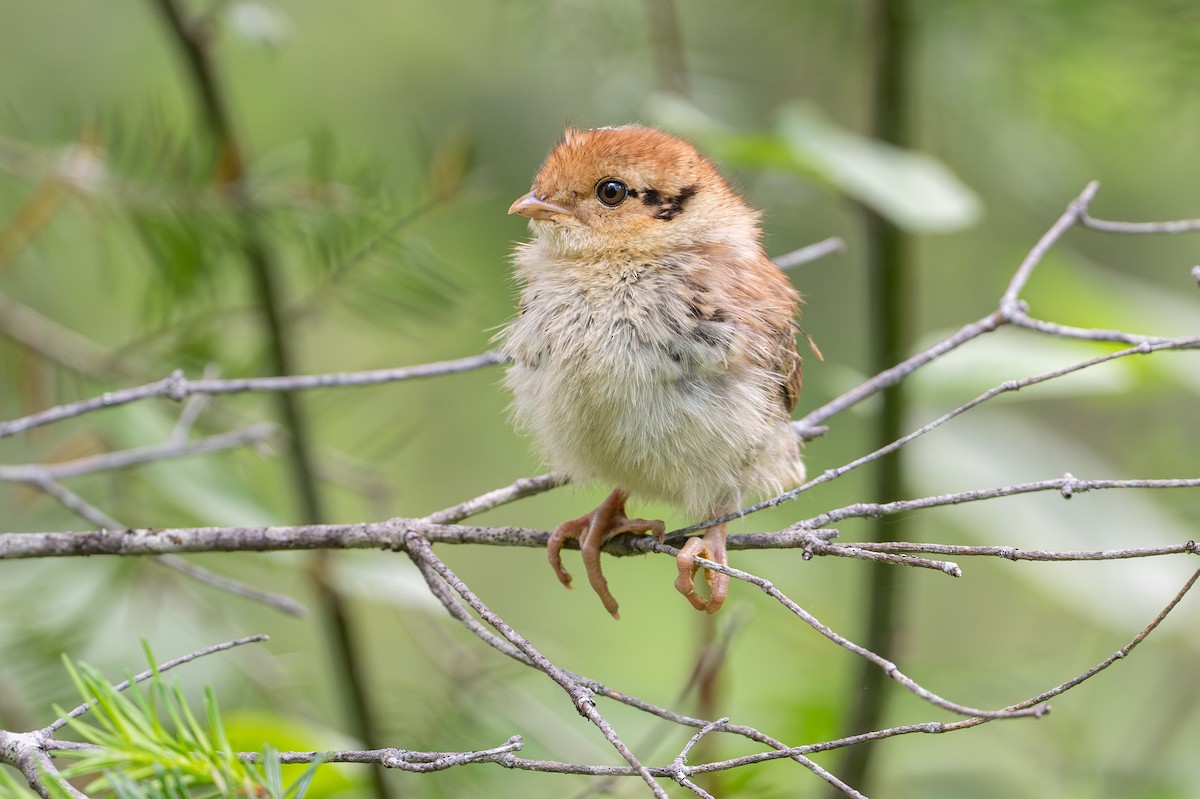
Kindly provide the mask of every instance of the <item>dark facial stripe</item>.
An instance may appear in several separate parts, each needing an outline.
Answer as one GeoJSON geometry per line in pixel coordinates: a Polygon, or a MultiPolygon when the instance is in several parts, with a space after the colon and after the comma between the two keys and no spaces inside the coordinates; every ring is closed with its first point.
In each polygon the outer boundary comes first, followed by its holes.
{"type": "MultiPolygon", "coordinates": [[[[654,215],[658,220],[671,221],[681,213],[689,200],[695,195],[697,190],[695,186],[687,186],[680,190],[678,195],[663,199],[654,191],[654,196],[657,201],[652,205],[662,205],[654,215]]],[[[649,196],[652,190],[646,190],[643,202],[650,206],[649,196]]]]}
{"type": "Polygon", "coordinates": [[[651,207],[656,207],[662,205],[663,203],[662,197],[658,191],[654,189],[646,189],[641,192],[641,199],[644,204],[651,207]]]}

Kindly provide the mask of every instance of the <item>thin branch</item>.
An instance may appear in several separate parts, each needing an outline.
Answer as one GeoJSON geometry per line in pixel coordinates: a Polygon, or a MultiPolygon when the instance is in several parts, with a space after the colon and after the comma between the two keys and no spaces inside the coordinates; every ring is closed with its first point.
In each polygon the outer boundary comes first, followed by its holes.
{"type": "Polygon", "coordinates": [[[1200,231],[1200,219],[1151,222],[1132,222],[1101,220],[1091,216],[1085,208],[1078,221],[1087,228],[1101,232],[1121,234],[1169,234],[1200,231]]]}
{"type": "Polygon", "coordinates": [[[1088,206],[1100,187],[1098,181],[1090,181],[1078,197],[1069,203],[1067,209],[1043,235],[1023,260],[1014,274],[1000,300],[999,309],[1006,319],[1020,306],[1019,296],[1027,284],[1034,270],[1044,258],[1046,254],[1086,212],[1088,206]]]}
{"type": "MultiPolygon", "coordinates": [[[[417,560],[417,565],[434,595],[441,601],[451,615],[485,643],[526,666],[538,668],[533,661],[510,643],[498,637],[469,614],[438,573],[427,564],[417,560]]],[[[683,715],[639,699],[627,693],[615,690],[599,682],[571,672],[566,673],[597,696],[603,696],[671,723],[703,729],[712,722],[683,715]]],[[[777,749],[787,749],[786,745],[752,727],[725,723],[720,725],[721,731],[741,736],[777,749]]],[[[832,785],[840,787],[849,797],[860,796],[853,789],[810,759],[797,753],[793,759],[832,785]]],[[[522,767],[511,763],[516,768],[522,767]]]]}
{"type": "MultiPolygon", "coordinates": [[[[1098,230],[1135,233],[1178,232],[1194,230],[1197,220],[1159,223],[1131,223],[1103,222],[1088,216],[1087,209],[1099,188],[1099,183],[1093,180],[1068,206],[1066,210],[1039,240],[1022,261],[1001,298],[996,312],[964,326],[955,333],[900,363],[874,376],[852,390],[815,409],[792,424],[798,433],[819,426],[828,419],[898,382],[917,369],[969,341],[1006,324],[1021,326],[1046,334],[1080,339],[1129,343],[1160,342],[1160,338],[1103,330],[1088,330],[1031,319],[1019,297],[1037,267],[1051,247],[1058,242],[1073,225],[1080,223],[1098,230]]],[[[1200,266],[1193,268],[1193,274],[1200,283],[1200,266]]]]}
{"type": "MultiPolygon", "coordinates": [[[[28,466],[0,467],[0,479],[5,479],[4,469],[20,470],[7,478],[34,486],[80,517],[106,531],[121,531],[129,528],[57,481],[52,474],[56,466],[62,466],[68,473],[79,474],[96,470],[89,467],[83,471],[72,471],[73,465],[88,462],[97,468],[117,468],[96,465],[108,456],[97,456],[76,461],[46,466],[28,466]]],[[[172,554],[161,554],[151,557],[151,561],[200,582],[243,598],[263,604],[290,615],[301,617],[307,614],[305,607],[289,596],[260,589],[187,562],[182,558],[172,554]]],[[[110,453],[113,456],[122,456],[133,451],[110,453]]]]}
{"type": "MultiPolygon", "coordinates": [[[[235,648],[242,645],[270,640],[268,635],[258,634],[232,640],[200,649],[174,659],[162,663],[114,686],[114,691],[121,692],[136,684],[152,678],[157,674],[191,662],[205,656],[235,648]]],[[[92,708],[90,702],[84,702],[38,732],[49,735],[66,725],[69,719],[78,717],[92,708]]]]}
{"type": "Polygon", "coordinates": [[[121,362],[90,339],[29,307],[18,302],[0,292],[0,331],[43,357],[79,374],[98,379],[111,377],[113,371],[124,374],[121,362]]]}
{"type": "MultiPolygon", "coordinates": [[[[1196,570],[1154,619],[1135,635],[1129,643],[1119,649],[1110,656],[1081,674],[1047,691],[1009,707],[1010,710],[1021,711],[1031,707],[1042,705],[1046,701],[1071,689],[1106,669],[1114,663],[1125,658],[1152,632],[1156,629],[1192,588],[1200,577],[1200,570],[1196,570]]],[[[983,723],[986,719],[968,719],[946,725],[947,731],[965,728],[983,723]]]]}
{"type": "MultiPolygon", "coordinates": [[[[185,400],[169,436],[168,440],[173,443],[180,444],[186,442],[192,429],[199,417],[211,402],[211,395],[196,395],[185,400]]],[[[205,366],[203,372],[203,379],[214,379],[218,376],[219,371],[215,364],[210,363],[205,366]]]]}
{"type": "Polygon", "coordinates": [[[502,356],[491,352],[471,357],[416,366],[352,372],[268,377],[190,380],[179,370],[160,380],[135,387],[105,393],[100,396],[57,406],[23,417],[0,423],[0,439],[38,427],[72,418],[101,409],[115,407],[150,398],[163,397],[179,401],[196,394],[228,394],[250,392],[284,392],[310,389],[355,387],[424,378],[469,371],[505,362],[502,356]]]}
{"type": "Polygon", "coordinates": [[[729,721],[729,717],[723,717],[708,724],[701,728],[689,739],[675,759],[672,765],[676,782],[692,791],[704,799],[712,799],[714,798],[688,778],[687,756],[690,751],[702,738],[729,721]]]}
{"type": "MultiPolygon", "coordinates": [[[[323,763],[338,763],[373,764],[414,773],[429,773],[463,765],[498,762],[504,764],[513,751],[519,751],[523,746],[522,736],[514,735],[504,744],[491,749],[460,752],[431,752],[392,748],[369,750],[347,750],[320,752],[279,752],[279,763],[286,765],[307,764],[319,761],[323,763]]],[[[261,753],[246,752],[237,754],[239,759],[252,763],[257,762],[261,757],[261,753]]]]}
{"type": "MultiPolygon", "coordinates": [[[[670,766],[646,768],[652,776],[674,778],[682,771],[684,776],[726,770],[783,758],[795,758],[846,747],[873,740],[915,733],[939,734],[961,730],[1001,718],[1012,718],[1044,705],[1046,701],[1075,687],[1127,656],[1161,624],[1200,579],[1198,569],[1152,621],[1136,634],[1130,642],[1096,665],[1077,676],[1047,691],[1003,709],[1007,715],[978,716],[955,722],[931,722],[898,726],[828,741],[792,747],[780,746],[777,750],[691,766],[682,761],[699,738],[714,731],[730,732],[739,728],[724,719],[709,722],[677,716],[678,723],[697,727],[699,731],[670,766]]],[[[641,774],[632,767],[598,766],[523,759],[510,754],[520,749],[520,736],[513,736],[506,744],[496,749],[462,753],[420,752],[393,749],[340,752],[281,752],[281,761],[286,764],[310,763],[319,758],[324,762],[381,763],[390,753],[405,753],[409,763],[433,763],[445,758],[446,766],[486,762],[495,762],[508,768],[554,773],[563,773],[593,776],[637,776],[641,774]]],[[[52,741],[47,748],[51,750],[70,748],[74,743],[52,741]]],[[[238,756],[253,762],[257,757],[256,753],[243,753],[238,756]]],[[[160,671],[180,663],[173,661],[160,667],[160,671]]],[[[862,796],[849,788],[848,796],[862,796]]],[[[765,737],[755,729],[759,741],[765,737]]],[[[0,731],[0,736],[15,734],[0,731]]],[[[227,648],[236,642],[219,646],[227,648]]]]}
{"type": "Polygon", "coordinates": [[[879,373],[853,389],[848,391],[810,412],[800,419],[792,422],[793,428],[801,435],[809,429],[818,428],[827,420],[905,378],[914,371],[977,337],[995,331],[1004,322],[1000,315],[996,312],[964,326],[953,334],[891,368],[879,373]]]}
{"type": "Polygon", "coordinates": [[[820,484],[832,481],[855,469],[880,458],[908,444],[972,409],[998,396],[1049,381],[1111,361],[1135,355],[1143,355],[1162,350],[1187,350],[1200,349],[1200,336],[1143,342],[1133,347],[1110,353],[1022,379],[1006,381],[889,444],[839,467],[826,470],[822,474],[787,492],[731,513],[672,531],[667,535],[674,536],[688,534],[789,502],[820,484]]]}
{"type": "MultiPolygon", "coordinates": [[[[1007,716],[978,716],[951,723],[935,722],[898,726],[834,740],[793,747],[780,746],[774,750],[691,766],[686,764],[686,754],[701,737],[715,731],[729,732],[735,729],[725,718],[709,723],[682,717],[682,723],[691,723],[699,729],[670,766],[644,768],[651,777],[669,777],[688,787],[692,784],[689,777],[695,774],[729,770],[783,758],[806,759],[809,754],[842,748],[873,740],[914,733],[938,734],[970,728],[997,718],[1010,718],[1025,711],[1043,706],[1045,701],[1082,683],[1131,653],[1171,612],[1200,578],[1198,569],[1157,616],[1128,643],[1096,666],[1048,691],[1006,708],[1007,716]]],[[[508,768],[538,772],[610,777],[643,775],[633,767],[601,766],[519,758],[511,753],[521,748],[521,736],[513,736],[504,745],[492,749],[467,752],[417,752],[401,749],[319,752],[288,752],[280,754],[281,762],[288,764],[311,763],[319,758],[322,762],[373,763],[415,772],[425,772],[478,763],[496,763],[508,768]]],[[[260,638],[255,637],[208,648],[160,666],[161,671],[208,653],[260,638]]],[[[78,747],[77,743],[43,740],[33,751],[54,751],[78,747]]],[[[22,734],[0,732],[0,749],[11,750],[13,740],[22,734]]],[[[858,798],[863,795],[846,785],[845,795],[858,798]]],[[[241,753],[240,757],[252,762],[257,759],[257,753],[241,753]]],[[[24,736],[47,735],[53,726],[24,736]]],[[[133,679],[137,681],[149,678],[153,672],[147,672],[133,679]]],[[[128,687],[128,682],[115,687],[120,691],[128,687]]]]}
{"type": "Polygon", "coordinates": [[[438,524],[454,523],[502,505],[565,485],[569,482],[569,478],[563,474],[551,472],[539,476],[519,479],[508,486],[492,491],[430,515],[426,519],[429,523],[438,524]]]}
{"type": "Polygon", "coordinates": [[[410,558],[423,563],[431,569],[487,623],[507,641],[519,650],[541,671],[553,680],[567,693],[578,712],[594,724],[617,751],[638,773],[657,799],[668,799],[668,795],[624,743],[611,725],[596,708],[592,692],[576,680],[567,672],[555,665],[495,613],[459,578],[434,553],[428,541],[416,533],[411,532],[405,535],[405,546],[410,558]]]}
{"type": "MultiPolygon", "coordinates": [[[[550,531],[516,527],[432,524],[426,519],[398,517],[380,522],[348,524],[251,527],[219,527],[99,530],[78,532],[44,532],[10,533],[0,537],[0,560],[104,555],[139,556],[196,552],[265,552],[325,549],[366,549],[405,550],[405,535],[415,531],[431,543],[545,548],[550,531]]],[[[830,555],[871,559],[890,550],[859,542],[844,544],[829,541],[837,531],[809,528],[813,525],[855,517],[870,516],[1048,490],[1072,493],[1110,489],[1183,489],[1200,487],[1200,478],[1151,480],[1082,480],[1069,476],[1052,480],[883,504],[858,503],[804,520],[781,532],[732,534],[727,543],[729,550],[804,549],[807,555],[830,555]]],[[[650,537],[621,535],[607,542],[602,551],[617,557],[665,551],[650,537]]],[[[1160,548],[1131,548],[1120,551],[1130,558],[1191,552],[1187,546],[1160,548]]],[[[888,559],[899,565],[917,565],[954,575],[954,565],[939,561],[920,562],[909,558],[888,559]]],[[[894,550],[952,554],[971,554],[970,548],[940,550],[931,544],[929,549],[894,550]]],[[[546,474],[527,483],[544,488],[553,481],[546,474]]],[[[1060,552],[1053,560],[1096,559],[1083,553],[1077,559],[1060,552]]],[[[493,493],[505,496],[524,480],[493,493]]],[[[685,533],[686,529],[669,534],[674,539],[685,533]]]]}
{"type": "Polygon", "coordinates": [[[102,471],[117,470],[175,458],[197,456],[264,442],[278,434],[278,427],[271,423],[258,423],[247,428],[186,441],[170,440],[157,444],[100,454],[57,463],[37,464],[0,465],[0,481],[36,483],[45,476],[57,480],[102,471]]]}
{"type": "Polygon", "coordinates": [[[181,557],[174,555],[161,555],[151,558],[151,562],[181,574],[216,589],[271,608],[294,617],[301,618],[308,616],[308,611],[305,606],[288,595],[265,590],[222,575],[191,563],[181,557]]]}
{"type": "Polygon", "coordinates": [[[1033,561],[1056,562],[1119,560],[1182,554],[1200,554],[1200,545],[1194,539],[1180,544],[1150,547],[1097,550],[1058,551],[1036,550],[1024,550],[1010,546],[986,546],[952,545],[906,542],[865,542],[854,545],[860,549],[879,552],[943,554],[962,557],[989,556],[1014,561],[1033,561]]]}
{"type": "Polygon", "coordinates": [[[1007,321],[1013,325],[1057,338],[1136,345],[1143,343],[1158,343],[1171,340],[1164,337],[1138,334],[1118,330],[1095,328],[1082,328],[1033,318],[1022,307],[1013,309],[1007,321]]]}
{"type": "Polygon", "coordinates": [[[784,254],[773,259],[775,264],[781,269],[786,271],[792,268],[818,260],[830,254],[842,252],[846,249],[846,243],[841,237],[831,237],[784,254]]]}
{"type": "Polygon", "coordinates": [[[71,512],[103,530],[116,530],[123,529],[124,525],[56,480],[51,475],[31,475],[19,482],[34,486],[47,495],[53,498],[71,512]]]}
{"type": "MultiPolygon", "coordinates": [[[[767,579],[702,558],[696,557],[696,563],[705,569],[723,573],[758,587],[827,639],[876,665],[887,675],[915,695],[936,706],[960,715],[996,718],[1040,717],[1049,709],[1040,707],[1018,711],[1000,710],[991,711],[972,708],[946,699],[925,688],[905,674],[892,662],[840,635],[788,597],[767,579]]],[[[655,542],[654,549],[669,555],[677,555],[679,549],[655,542]]]]}
{"type": "Polygon", "coordinates": [[[1081,480],[1066,472],[1063,477],[1000,487],[974,490],[885,503],[857,503],[826,512],[794,524],[787,530],[803,530],[824,528],[849,518],[873,518],[918,510],[1000,498],[1036,492],[1057,491],[1066,499],[1088,491],[1110,489],[1170,489],[1200,487],[1200,478],[1164,479],[1081,480]]]}

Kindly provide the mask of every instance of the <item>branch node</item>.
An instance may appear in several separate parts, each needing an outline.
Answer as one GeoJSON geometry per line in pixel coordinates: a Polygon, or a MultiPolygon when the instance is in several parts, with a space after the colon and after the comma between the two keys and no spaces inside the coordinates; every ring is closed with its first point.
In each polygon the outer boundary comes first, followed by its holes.
{"type": "Polygon", "coordinates": [[[1062,484],[1060,490],[1062,497],[1067,500],[1071,499],[1074,493],[1079,487],[1077,479],[1069,472],[1065,472],[1062,478],[1062,484]]]}
{"type": "Polygon", "coordinates": [[[1099,188],[1099,181],[1094,180],[1089,182],[1082,193],[1072,201],[1069,207],[1071,212],[1075,219],[1082,219],[1087,217],[1090,204],[1099,188]]]}
{"type": "Polygon", "coordinates": [[[189,383],[182,369],[176,369],[171,372],[167,379],[166,395],[171,399],[177,402],[181,402],[189,396],[189,383]]]}
{"type": "Polygon", "coordinates": [[[580,715],[590,720],[591,716],[590,711],[596,707],[596,703],[594,697],[594,692],[587,686],[580,684],[575,684],[570,691],[572,701],[580,715]]]}

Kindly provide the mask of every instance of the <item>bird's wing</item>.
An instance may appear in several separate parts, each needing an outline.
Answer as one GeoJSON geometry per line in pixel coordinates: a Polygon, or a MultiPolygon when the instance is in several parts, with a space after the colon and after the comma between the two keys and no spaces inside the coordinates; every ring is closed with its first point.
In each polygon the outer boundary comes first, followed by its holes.
{"type": "Polygon", "coordinates": [[[781,401],[786,414],[790,415],[796,406],[802,384],[802,360],[796,340],[798,310],[801,298],[784,273],[762,252],[753,260],[740,262],[736,268],[727,272],[734,279],[726,284],[726,291],[738,297],[738,304],[748,309],[749,315],[745,322],[751,337],[755,340],[752,348],[761,366],[779,377],[781,401]]]}

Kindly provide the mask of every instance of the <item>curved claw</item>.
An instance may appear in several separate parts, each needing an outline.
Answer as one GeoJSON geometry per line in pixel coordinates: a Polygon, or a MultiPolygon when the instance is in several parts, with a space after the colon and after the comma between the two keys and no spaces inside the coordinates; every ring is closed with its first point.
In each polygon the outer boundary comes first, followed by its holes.
{"type": "Polygon", "coordinates": [[[547,543],[547,555],[550,564],[561,584],[567,588],[572,588],[572,576],[563,566],[561,558],[561,551],[567,539],[580,539],[582,534],[586,531],[591,520],[590,515],[562,522],[551,534],[547,543]]]}
{"type": "Polygon", "coordinates": [[[615,619],[619,620],[619,604],[608,588],[607,581],[602,572],[600,560],[601,549],[606,540],[604,536],[593,534],[594,528],[588,530],[581,542],[581,554],[587,576],[590,584],[606,609],[615,619]]]}
{"type": "Polygon", "coordinates": [[[695,561],[697,557],[702,557],[724,566],[728,563],[725,542],[726,527],[722,524],[708,529],[703,537],[691,537],[680,550],[677,560],[679,574],[675,582],[675,587],[696,609],[712,614],[716,613],[724,603],[728,590],[729,576],[723,573],[706,570],[705,576],[710,588],[707,600],[696,592],[694,577],[696,572],[701,568],[695,561]]]}
{"type": "Polygon", "coordinates": [[[583,561],[589,582],[607,610],[615,619],[619,619],[619,604],[609,589],[601,567],[600,554],[603,547],[611,537],[622,533],[641,532],[652,534],[662,542],[665,532],[665,527],[662,521],[626,518],[624,508],[626,494],[619,489],[614,491],[597,508],[587,515],[561,523],[552,533],[547,544],[548,561],[563,586],[571,587],[572,578],[562,565],[561,550],[567,539],[575,538],[579,541],[583,561]]]}

